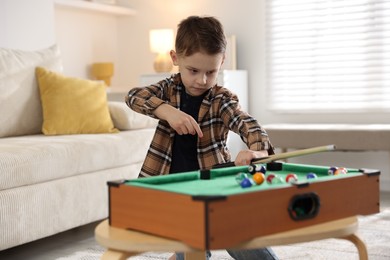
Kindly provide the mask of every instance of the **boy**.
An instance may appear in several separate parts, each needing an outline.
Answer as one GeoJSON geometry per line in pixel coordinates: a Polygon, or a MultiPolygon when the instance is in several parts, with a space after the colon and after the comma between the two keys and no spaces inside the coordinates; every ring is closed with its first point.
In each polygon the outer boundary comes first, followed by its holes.
{"type": "MultiPolygon", "coordinates": [[[[226,144],[229,129],[236,132],[248,146],[249,150],[240,151],[235,159],[235,165],[248,165],[253,158],[264,157],[274,153],[267,134],[254,118],[240,109],[237,96],[225,88],[216,85],[218,73],[225,59],[226,41],[222,26],[218,20],[212,17],[205,17],[191,16],[179,23],[175,45],[175,50],[171,50],[170,54],[173,64],[178,67],[179,73],[150,86],[130,90],[126,100],[127,105],[133,110],[159,119],[159,123],[139,176],[144,177],[205,169],[209,169],[214,165],[232,161],[226,144]]],[[[242,251],[228,251],[230,255],[236,259],[277,259],[269,248],[242,251]]],[[[176,259],[183,259],[183,254],[177,252],[176,259]]]]}

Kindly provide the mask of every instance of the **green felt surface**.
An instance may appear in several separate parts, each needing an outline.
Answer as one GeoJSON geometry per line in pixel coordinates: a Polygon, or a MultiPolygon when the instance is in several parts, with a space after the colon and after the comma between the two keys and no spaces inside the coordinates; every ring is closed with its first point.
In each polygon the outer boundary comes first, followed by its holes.
{"type": "MultiPolygon", "coordinates": [[[[220,195],[225,196],[263,190],[287,187],[294,185],[286,182],[275,184],[270,184],[265,181],[260,185],[256,185],[247,188],[243,188],[237,183],[235,178],[238,173],[243,172],[248,172],[248,166],[242,166],[238,167],[231,167],[211,170],[211,179],[207,180],[200,179],[200,171],[189,172],[131,180],[126,182],[125,185],[130,185],[144,187],[166,191],[180,193],[195,196],[211,196],[220,195]]],[[[334,180],[340,178],[347,178],[352,175],[361,174],[357,169],[348,168],[348,173],[339,175],[332,176],[328,175],[328,171],[329,167],[297,164],[283,163],[283,169],[280,171],[275,171],[267,170],[265,177],[272,173],[285,179],[285,176],[290,173],[295,173],[298,177],[298,183],[307,182],[314,182],[334,180]],[[310,172],[315,173],[319,178],[307,180],[306,175],[310,172]]]]}

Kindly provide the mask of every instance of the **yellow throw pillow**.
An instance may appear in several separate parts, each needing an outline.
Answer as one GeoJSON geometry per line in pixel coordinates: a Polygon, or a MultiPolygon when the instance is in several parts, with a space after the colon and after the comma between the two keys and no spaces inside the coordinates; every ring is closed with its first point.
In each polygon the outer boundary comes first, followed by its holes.
{"type": "Polygon", "coordinates": [[[43,114],[43,121],[42,132],[46,135],[86,134],[105,133],[112,133],[119,132],[114,126],[108,109],[106,92],[104,84],[99,82],[76,78],[67,77],[58,73],[46,69],[41,67],[37,67],[36,72],[41,98],[43,114]]]}

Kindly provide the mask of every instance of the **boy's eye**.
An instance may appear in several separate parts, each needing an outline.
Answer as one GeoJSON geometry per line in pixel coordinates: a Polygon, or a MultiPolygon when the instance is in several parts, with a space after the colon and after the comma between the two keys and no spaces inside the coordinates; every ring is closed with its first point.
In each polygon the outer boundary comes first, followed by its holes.
{"type": "MultiPolygon", "coordinates": [[[[199,70],[195,69],[190,69],[192,68],[188,69],[190,72],[190,73],[195,74],[199,73],[199,70]]],[[[206,72],[206,75],[211,75],[215,73],[215,71],[210,71],[206,72]]]]}

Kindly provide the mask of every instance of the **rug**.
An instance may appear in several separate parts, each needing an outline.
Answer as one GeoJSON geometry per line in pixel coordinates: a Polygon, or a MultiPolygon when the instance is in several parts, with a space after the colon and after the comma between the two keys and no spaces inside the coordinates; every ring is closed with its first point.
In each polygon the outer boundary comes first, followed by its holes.
{"type": "MultiPolygon", "coordinates": [[[[309,260],[313,259],[318,260],[332,260],[337,259],[358,260],[357,248],[350,242],[342,239],[328,239],[324,240],[294,244],[283,246],[276,246],[272,247],[277,256],[282,260],[309,260]]],[[[390,209],[382,209],[380,213],[373,215],[359,217],[359,224],[358,235],[365,243],[367,248],[370,260],[390,260],[390,209]]],[[[97,245],[83,251],[77,252],[65,257],[58,258],[58,260],[99,260],[105,249],[97,245]]],[[[173,254],[170,252],[148,252],[140,255],[128,258],[130,260],[158,260],[167,259],[173,254]]],[[[225,250],[212,251],[212,260],[232,260],[225,250]]]]}

